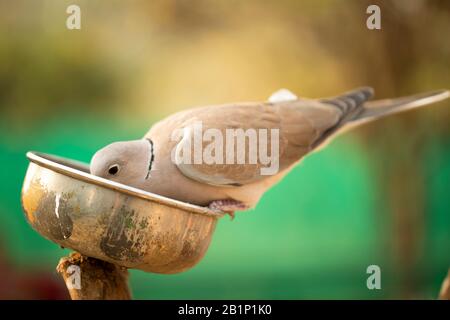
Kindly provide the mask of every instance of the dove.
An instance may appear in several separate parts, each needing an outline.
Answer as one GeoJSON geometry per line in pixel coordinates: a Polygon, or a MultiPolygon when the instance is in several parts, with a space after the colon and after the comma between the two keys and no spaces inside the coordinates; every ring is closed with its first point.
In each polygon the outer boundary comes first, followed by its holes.
{"type": "Polygon", "coordinates": [[[129,141],[114,142],[97,151],[91,159],[90,168],[92,174],[170,198],[228,213],[234,218],[234,212],[254,208],[264,193],[280,180],[298,163],[307,155],[322,148],[337,135],[347,130],[386,116],[426,105],[448,98],[449,91],[441,90],[392,99],[369,101],[373,95],[373,89],[369,87],[362,87],[334,97],[317,99],[300,98],[286,89],[279,90],[264,102],[235,103],[195,108],[176,113],[153,125],[143,138],[129,141]],[[255,137],[263,138],[270,135],[272,139],[260,148],[277,157],[273,157],[275,171],[270,174],[263,174],[262,170],[268,166],[268,162],[262,162],[264,153],[260,152],[258,161],[248,162],[255,141],[261,143],[255,137]],[[228,136],[228,130],[241,130],[244,134],[244,143],[233,143],[229,149],[221,139],[228,136]],[[197,155],[194,149],[199,146],[202,155],[211,148],[215,136],[215,151],[209,153],[216,161],[197,159],[191,160],[197,155]],[[236,157],[244,155],[239,163],[225,161],[221,161],[220,155],[227,157],[235,153],[236,157]],[[191,129],[200,123],[201,127],[200,135],[191,129]],[[203,133],[207,139],[194,140],[203,133]],[[206,132],[214,132],[206,137],[206,132]]]}

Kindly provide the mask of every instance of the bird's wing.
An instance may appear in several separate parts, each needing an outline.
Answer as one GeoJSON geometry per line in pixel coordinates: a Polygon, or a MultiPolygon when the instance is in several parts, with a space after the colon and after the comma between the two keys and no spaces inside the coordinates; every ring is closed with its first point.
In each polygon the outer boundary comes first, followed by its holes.
{"type": "Polygon", "coordinates": [[[294,99],[291,93],[287,99],[285,92],[282,99],[271,99],[273,102],[247,103],[240,103],[199,108],[184,111],[171,116],[153,126],[146,136],[148,138],[165,136],[170,135],[172,142],[168,142],[164,149],[171,148],[171,159],[185,176],[206,184],[222,186],[238,186],[252,183],[287,169],[297,162],[328,136],[342,126],[349,117],[371,94],[371,89],[362,88],[334,98],[320,100],[294,99]],[[243,137],[243,147],[238,148],[238,139],[234,135],[239,128],[243,137]],[[251,155],[255,145],[248,141],[256,141],[256,162],[251,162],[251,155]],[[244,162],[239,164],[237,154],[243,155],[244,162]],[[178,139],[173,135],[174,131],[178,131],[178,139]],[[266,141],[260,139],[266,137],[266,141]],[[210,155],[209,160],[205,156],[210,155]],[[222,139],[217,138],[218,134],[222,139]],[[200,130],[200,135],[196,134],[200,130]]]}
{"type": "Polygon", "coordinates": [[[177,162],[178,169],[185,175],[197,181],[213,185],[228,186],[237,186],[252,183],[283,170],[292,165],[310,151],[313,144],[328,129],[337,124],[342,115],[341,110],[335,107],[321,104],[314,101],[307,102],[301,101],[288,101],[280,103],[265,103],[226,105],[199,109],[183,122],[183,137],[178,144],[175,153],[180,156],[177,162]],[[210,140],[200,142],[201,149],[194,139],[195,127],[200,122],[202,126],[202,132],[206,133],[208,129],[214,129],[210,140]],[[234,129],[241,129],[241,133],[248,133],[242,148],[238,148],[238,139],[229,133],[239,133],[234,129]],[[250,163],[250,153],[256,140],[257,162],[250,163]],[[218,156],[213,163],[205,161],[205,153],[215,156],[218,151],[218,156]],[[258,152],[263,152],[264,155],[273,156],[272,160],[263,162],[258,152]],[[244,156],[244,163],[238,163],[237,155],[242,151],[244,156]],[[190,150],[190,161],[185,161],[184,154],[185,150],[190,150]],[[222,144],[217,144],[216,133],[222,136],[222,144]],[[200,163],[195,163],[195,152],[200,155],[200,163]],[[275,167],[275,171],[267,169],[264,175],[262,168],[275,167]],[[267,152],[260,151],[263,144],[267,152]],[[265,142],[259,137],[268,137],[265,142]],[[235,153],[230,157],[230,149],[235,153]],[[232,161],[227,163],[227,155],[232,161]],[[250,141],[253,136],[253,145],[250,141]]]}

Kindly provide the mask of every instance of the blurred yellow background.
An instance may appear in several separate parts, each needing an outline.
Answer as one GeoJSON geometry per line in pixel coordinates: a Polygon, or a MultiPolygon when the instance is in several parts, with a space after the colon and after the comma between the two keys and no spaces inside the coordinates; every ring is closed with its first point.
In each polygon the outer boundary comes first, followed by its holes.
{"type": "MultiPolygon", "coordinates": [[[[316,1],[196,0],[122,1],[0,0],[0,208],[0,298],[61,298],[68,297],[54,270],[58,259],[68,252],[42,238],[27,225],[20,208],[20,189],[27,166],[25,151],[36,150],[87,161],[96,150],[113,141],[140,138],[155,121],[176,111],[195,106],[247,100],[263,100],[282,86],[301,96],[314,98],[333,95],[363,85],[373,86],[379,99],[450,87],[450,1],[401,0],[384,1],[336,0],[316,1]],[[372,3],[381,7],[382,30],[368,30],[366,9],[372,3]],[[81,7],[81,30],[68,30],[66,9],[72,3],[81,7]]],[[[206,258],[187,273],[168,276],[132,271],[131,283],[135,298],[172,298],[191,299],[202,298],[291,299],[314,298],[435,298],[441,282],[450,266],[450,104],[448,100],[438,104],[381,120],[341,136],[324,150],[309,157],[279,184],[266,194],[255,210],[238,214],[235,221],[221,220],[206,258]],[[368,290],[366,268],[372,264],[380,265],[382,273],[382,290],[368,290]]]]}

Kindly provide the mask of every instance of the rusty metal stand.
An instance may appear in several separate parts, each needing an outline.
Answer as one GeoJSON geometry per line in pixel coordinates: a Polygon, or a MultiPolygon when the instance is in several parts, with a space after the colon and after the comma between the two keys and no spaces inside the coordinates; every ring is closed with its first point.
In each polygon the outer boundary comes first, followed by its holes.
{"type": "Polygon", "coordinates": [[[57,272],[61,275],[65,282],[72,300],[131,300],[131,295],[128,284],[128,273],[127,269],[101,260],[84,256],[79,253],[75,252],[66,257],[61,258],[56,268],[57,272]],[[79,277],[77,280],[75,277],[79,277]]]}
{"type": "Polygon", "coordinates": [[[448,276],[444,279],[439,295],[439,299],[442,300],[450,300],[450,268],[447,275],[448,276]]]}

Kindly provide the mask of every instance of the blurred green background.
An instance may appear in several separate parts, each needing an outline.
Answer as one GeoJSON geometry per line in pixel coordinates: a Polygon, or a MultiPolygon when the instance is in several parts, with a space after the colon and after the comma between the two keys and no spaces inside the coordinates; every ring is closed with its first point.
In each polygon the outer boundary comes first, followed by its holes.
{"type": "MultiPolygon", "coordinates": [[[[154,122],[176,111],[193,106],[250,100],[264,100],[275,90],[285,87],[301,96],[312,97],[330,96],[361,85],[373,86],[379,99],[450,87],[450,1],[399,1],[313,1],[200,0],[130,1],[0,1],[0,267],[0,298],[66,298],[65,288],[54,270],[59,258],[69,252],[39,236],[24,220],[20,203],[20,189],[27,168],[26,151],[37,150],[88,162],[96,150],[112,141],[140,138],[154,122]],[[366,8],[370,3],[381,6],[382,30],[368,30],[366,8]],[[81,30],[67,30],[66,9],[71,3],[81,6],[81,30]]],[[[160,275],[131,271],[131,284],[135,299],[214,299],[219,298],[272,299],[331,299],[435,298],[450,264],[450,104],[448,100],[428,107],[388,118],[357,129],[338,138],[324,150],[309,157],[281,182],[266,194],[255,210],[238,214],[234,221],[221,219],[206,257],[193,270],[177,275],[160,275]],[[372,264],[380,265],[382,274],[382,290],[368,290],[366,268],[372,264]]]]}

